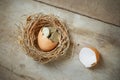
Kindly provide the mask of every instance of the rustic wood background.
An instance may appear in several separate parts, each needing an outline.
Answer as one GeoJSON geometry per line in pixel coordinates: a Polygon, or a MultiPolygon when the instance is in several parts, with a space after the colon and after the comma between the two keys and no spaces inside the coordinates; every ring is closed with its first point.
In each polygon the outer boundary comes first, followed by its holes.
{"type": "Polygon", "coordinates": [[[82,15],[98,20],[111,24],[114,24],[120,26],[120,0],[36,0],[34,1],[39,1],[46,4],[55,6],[56,7],[57,7],[70,11],[74,12],[78,14],[82,15]]]}
{"type": "MultiPolygon", "coordinates": [[[[114,14],[110,13],[115,17],[117,18],[112,18],[108,19],[108,12],[104,13],[105,15],[100,14],[104,17],[99,16],[95,17],[98,19],[89,18],[94,16],[94,15],[89,17],[74,13],[74,12],[63,9],[58,8],[54,6],[51,6],[51,3],[48,4],[41,2],[29,0],[1,0],[0,3],[0,80],[120,80],[120,75],[119,77],[120,71],[120,27],[115,25],[119,25],[120,18],[113,15],[118,15],[119,9],[116,9],[116,13],[114,14]],[[17,32],[17,26],[25,23],[25,21],[26,17],[30,15],[35,13],[39,13],[40,12],[47,14],[53,14],[59,16],[66,24],[69,31],[72,44],[71,43],[70,49],[66,55],[62,57],[55,61],[45,65],[43,65],[35,61],[30,57],[26,55],[26,53],[23,49],[18,43],[17,38],[19,36],[17,32]],[[86,69],[80,62],[78,56],[80,49],[85,46],[88,45],[95,47],[100,51],[101,57],[100,61],[98,65],[92,69],[86,69]],[[104,22],[107,18],[108,21],[104,22]],[[100,21],[96,19],[104,20],[100,21]],[[109,24],[105,22],[109,22],[111,24],[109,24]]],[[[75,5],[71,7],[75,7],[78,3],[71,0],[73,4],[75,5]],[[74,4],[77,3],[76,5],[74,4]]],[[[101,9],[105,8],[101,5],[97,10],[99,11],[100,7],[101,9]]],[[[53,5],[59,3],[55,2],[54,1],[53,5]]],[[[64,0],[61,0],[60,4],[60,6],[63,1],[64,0]]],[[[107,2],[109,3],[113,0],[111,0],[107,2]]],[[[71,8],[71,10],[75,9],[76,8],[71,8]]],[[[84,12],[79,9],[78,11],[84,12]]],[[[67,3],[66,0],[64,4],[67,3]]],[[[70,6],[68,5],[63,5],[66,6],[70,6]]],[[[104,3],[100,2],[100,4],[104,3]]],[[[47,0],[43,0],[46,1],[47,3],[47,0]]],[[[94,6],[97,6],[97,2],[96,5],[94,6]]],[[[92,8],[87,8],[90,9],[92,8]]]]}

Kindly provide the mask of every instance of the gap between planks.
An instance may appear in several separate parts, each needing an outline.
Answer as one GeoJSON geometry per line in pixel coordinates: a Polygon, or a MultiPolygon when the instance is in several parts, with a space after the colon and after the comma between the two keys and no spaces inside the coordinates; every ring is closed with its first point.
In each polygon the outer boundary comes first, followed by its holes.
{"type": "Polygon", "coordinates": [[[119,25],[112,23],[101,20],[97,18],[94,18],[90,16],[88,16],[79,12],[73,11],[69,9],[64,8],[50,4],[42,1],[37,0],[33,0],[33,1],[41,3],[47,5],[57,8],[71,12],[76,14],[90,18],[95,20],[100,21],[104,23],[116,26],[116,27],[120,27],[119,25]]]}

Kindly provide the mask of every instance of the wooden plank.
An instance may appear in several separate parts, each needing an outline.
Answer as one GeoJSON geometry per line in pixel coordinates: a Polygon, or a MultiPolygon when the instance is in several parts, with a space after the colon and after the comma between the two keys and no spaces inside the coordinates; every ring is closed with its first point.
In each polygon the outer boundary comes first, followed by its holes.
{"type": "Polygon", "coordinates": [[[0,75],[1,80],[2,78],[8,80],[9,80],[9,74],[12,74],[16,76],[11,78],[14,80],[17,78],[15,77],[22,79],[19,75],[23,75],[21,76],[28,78],[25,80],[119,80],[120,78],[119,73],[120,75],[120,67],[119,60],[120,54],[119,56],[120,50],[120,28],[112,25],[108,24],[83,16],[67,11],[53,7],[50,6],[45,4],[29,0],[1,0],[0,3],[0,33],[0,65],[6,67],[4,68],[9,70],[10,71],[3,70],[2,71],[3,67],[1,69],[0,75]],[[66,56],[60,58],[54,62],[53,62],[49,64],[43,65],[35,61],[30,57],[24,54],[27,54],[17,42],[16,38],[18,37],[17,32],[17,28],[16,24],[20,24],[22,21],[23,25],[27,16],[37,12],[41,12],[47,14],[53,14],[59,16],[67,25],[69,31],[73,45],[71,45],[71,50],[69,51],[68,52],[66,56]],[[93,70],[91,69],[86,69],[80,62],[78,58],[78,54],[82,47],[87,45],[90,45],[95,47],[98,49],[101,54],[101,60],[99,64],[93,70]]]}
{"type": "Polygon", "coordinates": [[[74,12],[80,14],[96,19],[102,21],[113,24],[120,26],[120,0],[34,0],[36,1],[40,1],[44,3],[45,3],[58,7],[66,9],[74,12]]]}
{"type": "Polygon", "coordinates": [[[14,73],[13,71],[8,68],[5,67],[0,65],[0,80],[35,80],[33,78],[26,76],[14,73]]]}

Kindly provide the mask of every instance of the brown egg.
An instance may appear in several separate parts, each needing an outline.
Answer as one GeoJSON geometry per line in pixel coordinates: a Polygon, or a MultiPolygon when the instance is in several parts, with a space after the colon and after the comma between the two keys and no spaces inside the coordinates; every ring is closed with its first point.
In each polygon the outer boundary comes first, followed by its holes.
{"type": "MultiPolygon", "coordinates": [[[[59,43],[55,42],[54,42],[49,39],[45,36],[43,34],[41,30],[40,31],[38,35],[38,44],[41,50],[45,51],[45,52],[53,50],[57,45],[59,43]]],[[[46,33],[48,34],[48,32],[46,33]]],[[[47,36],[48,36],[49,35],[47,35],[47,36]]]]}
{"type": "Polygon", "coordinates": [[[79,58],[82,63],[85,67],[90,68],[94,66],[98,63],[100,57],[99,53],[96,48],[90,47],[85,47],[83,48],[82,48],[79,54],[79,58]]]}

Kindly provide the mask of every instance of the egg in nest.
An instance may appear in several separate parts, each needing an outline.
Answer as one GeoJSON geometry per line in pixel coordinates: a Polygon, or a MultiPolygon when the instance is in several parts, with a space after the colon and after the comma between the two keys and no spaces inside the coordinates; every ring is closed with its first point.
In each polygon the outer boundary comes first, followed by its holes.
{"type": "Polygon", "coordinates": [[[38,44],[41,50],[47,52],[53,50],[59,43],[59,34],[57,28],[53,27],[44,27],[42,28],[41,28],[38,34],[38,44]]]}

